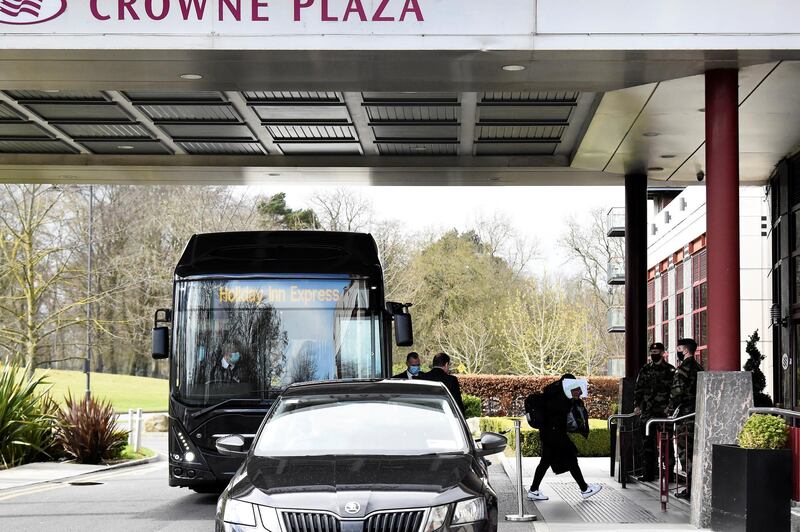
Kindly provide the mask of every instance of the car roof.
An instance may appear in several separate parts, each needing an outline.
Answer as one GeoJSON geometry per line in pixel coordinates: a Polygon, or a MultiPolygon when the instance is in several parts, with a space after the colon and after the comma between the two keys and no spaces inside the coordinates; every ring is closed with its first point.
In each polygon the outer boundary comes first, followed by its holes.
{"type": "Polygon", "coordinates": [[[382,394],[429,395],[447,397],[447,389],[440,382],[402,379],[386,379],[382,380],[354,380],[322,381],[292,384],[281,394],[285,397],[295,397],[319,395],[382,394]]]}

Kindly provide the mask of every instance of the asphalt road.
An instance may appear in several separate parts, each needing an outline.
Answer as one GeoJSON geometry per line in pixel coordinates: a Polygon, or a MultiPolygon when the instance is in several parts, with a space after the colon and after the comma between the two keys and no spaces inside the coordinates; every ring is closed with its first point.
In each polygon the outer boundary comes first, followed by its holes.
{"type": "MultiPolygon", "coordinates": [[[[214,515],[217,496],[196,494],[184,488],[172,488],[167,485],[166,434],[148,434],[142,444],[160,453],[159,460],[145,465],[86,475],[61,482],[41,484],[0,494],[0,531],[20,531],[97,532],[111,530],[115,532],[142,531],[212,531],[214,527],[214,515]],[[76,481],[98,483],[93,485],[71,485],[76,481]]],[[[500,495],[500,516],[517,511],[513,487],[498,462],[491,469],[492,484],[500,495]]],[[[509,532],[534,529],[530,524],[503,524],[501,516],[500,531],[509,532]]]]}
{"type": "MultiPolygon", "coordinates": [[[[216,495],[199,495],[186,489],[172,488],[167,485],[167,458],[162,454],[156,463],[87,475],[60,483],[41,484],[13,492],[0,494],[0,531],[73,531],[90,532],[103,530],[124,531],[190,531],[213,530],[216,495]],[[77,486],[68,483],[76,480],[99,482],[95,485],[77,486]]],[[[166,434],[147,435],[143,445],[161,453],[167,453],[166,434]]]]}

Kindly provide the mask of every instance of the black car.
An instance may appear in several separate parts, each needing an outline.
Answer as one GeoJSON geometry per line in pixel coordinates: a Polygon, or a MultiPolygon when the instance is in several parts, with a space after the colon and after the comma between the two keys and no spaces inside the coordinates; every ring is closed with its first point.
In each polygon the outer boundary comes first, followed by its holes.
{"type": "Polygon", "coordinates": [[[383,380],[302,384],[289,387],[266,416],[249,452],[244,449],[244,438],[237,435],[224,436],[216,442],[220,453],[246,453],[246,459],[217,502],[216,531],[323,532],[434,532],[443,531],[480,532],[497,530],[497,496],[488,483],[488,471],[481,457],[504,451],[506,437],[484,432],[479,443],[473,440],[466,423],[446,388],[438,382],[383,380]]]}

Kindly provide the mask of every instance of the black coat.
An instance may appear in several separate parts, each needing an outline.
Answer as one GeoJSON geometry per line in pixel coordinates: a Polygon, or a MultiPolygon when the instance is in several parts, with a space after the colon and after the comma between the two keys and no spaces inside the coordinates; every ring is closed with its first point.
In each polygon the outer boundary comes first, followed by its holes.
{"type": "Polygon", "coordinates": [[[418,378],[421,374],[416,375],[418,376],[409,376],[408,372],[407,371],[403,371],[403,372],[396,375],[392,376],[392,379],[404,379],[406,380],[418,378]]]}
{"type": "Polygon", "coordinates": [[[440,382],[444,384],[453,397],[462,415],[466,415],[461,395],[461,391],[458,379],[454,376],[448,374],[441,368],[435,367],[430,371],[420,375],[418,378],[422,380],[440,382]]]}
{"type": "Polygon", "coordinates": [[[543,392],[544,398],[544,412],[542,425],[540,429],[540,438],[542,446],[542,460],[546,460],[551,466],[554,473],[558,474],[568,471],[577,461],[577,448],[567,434],[567,417],[574,404],[572,399],[566,397],[562,387],[562,381],[558,380],[545,388],[543,392]]]}

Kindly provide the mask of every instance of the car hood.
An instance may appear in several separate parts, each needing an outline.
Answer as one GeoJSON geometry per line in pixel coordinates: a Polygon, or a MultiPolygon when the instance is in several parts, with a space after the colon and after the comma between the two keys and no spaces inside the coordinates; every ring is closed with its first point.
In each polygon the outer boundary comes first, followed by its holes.
{"type": "Polygon", "coordinates": [[[378,510],[424,507],[447,503],[482,494],[485,481],[476,467],[473,457],[469,455],[445,455],[417,457],[375,456],[353,457],[306,457],[274,458],[250,456],[230,487],[228,496],[257,504],[281,508],[328,511],[342,516],[358,518],[378,510]],[[344,505],[357,502],[361,510],[355,514],[344,512],[344,505]]]}

